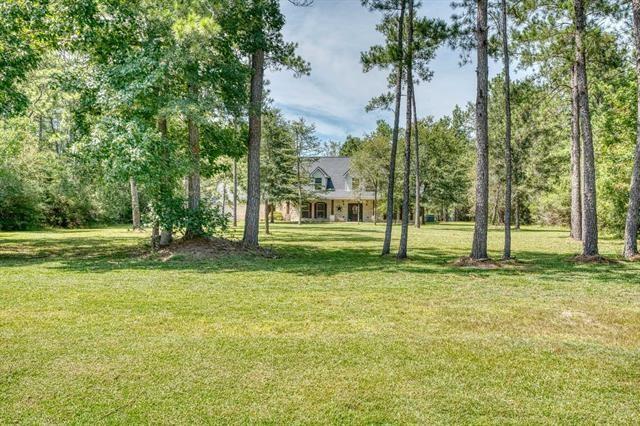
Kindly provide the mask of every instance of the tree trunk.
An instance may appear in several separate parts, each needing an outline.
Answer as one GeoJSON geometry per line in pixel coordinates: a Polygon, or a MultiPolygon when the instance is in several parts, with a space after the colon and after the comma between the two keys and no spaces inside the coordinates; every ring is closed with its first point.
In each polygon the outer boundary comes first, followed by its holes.
{"type": "Polygon", "coordinates": [[[227,200],[226,189],[226,182],[223,182],[223,188],[222,203],[222,207],[221,211],[223,218],[226,214],[226,204],[227,200]]]}
{"type": "Polygon", "coordinates": [[[247,201],[244,229],[243,244],[249,247],[258,247],[259,223],[260,189],[260,154],[261,132],[261,115],[263,91],[264,57],[264,51],[258,50],[252,54],[252,70],[250,94],[249,129],[248,158],[247,201]]]}
{"type": "Polygon", "coordinates": [[[394,209],[395,170],[396,162],[397,148],[399,133],[399,126],[402,90],[403,64],[403,43],[404,27],[405,1],[402,0],[398,24],[397,41],[398,52],[400,52],[400,58],[398,58],[395,100],[394,123],[390,155],[387,197],[387,213],[385,234],[382,251],[381,255],[389,255],[392,233],[394,209]]]}
{"type": "Polygon", "coordinates": [[[275,222],[275,205],[271,205],[270,208],[270,223],[274,224],[275,222]]]}
{"type": "Polygon", "coordinates": [[[377,183],[374,187],[374,199],[373,203],[374,221],[374,226],[377,225],[377,208],[378,192],[378,188],[377,183]]]}
{"type": "Polygon", "coordinates": [[[410,182],[412,131],[412,126],[413,122],[412,117],[413,89],[412,65],[413,57],[412,51],[413,37],[413,0],[408,0],[408,18],[407,41],[406,69],[407,82],[406,105],[406,117],[405,132],[404,155],[403,186],[403,199],[402,201],[403,211],[401,227],[401,234],[399,248],[397,255],[397,259],[402,259],[407,258],[408,230],[410,211],[410,182]]]}
{"type": "Polygon", "coordinates": [[[496,189],[495,198],[494,210],[491,222],[492,224],[493,225],[497,225],[499,222],[498,216],[500,201],[501,186],[500,182],[499,182],[496,189]]]}
{"type": "Polygon", "coordinates": [[[477,260],[487,259],[488,205],[489,182],[488,147],[488,37],[487,17],[488,9],[487,0],[477,0],[478,11],[477,16],[476,38],[477,50],[477,89],[476,112],[476,147],[477,151],[476,170],[476,191],[475,224],[471,258],[477,260]]]}
{"type": "Polygon", "coordinates": [[[170,230],[166,229],[162,229],[160,235],[160,246],[162,247],[170,245],[173,240],[172,233],[170,230]]]}
{"type": "Polygon", "coordinates": [[[161,245],[161,237],[159,234],[159,227],[157,223],[157,222],[153,224],[151,236],[151,242],[152,248],[153,250],[157,250],[161,245]]]}
{"type": "Polygon", "coordinates": [[[139,230],[142,228],[141,223],[141,217],[140,210],[139,197],[136,180],[133,176],[129,178],[130,184],[131,205],[132,209],[132,226],[133,230],[139,230]]]}
{"type": "MultiPolygon", "coordinates": [[[[188,208],[193,215],[199,210],[200,198],[200,150],[199,129],[197,124],[192,117],[188,117],[188,128],[190,159],[190,173],[187,180],[188,202],[188,208]]],[[[193,238],[202,234],[202,230],[199,225],[195,225],[190,220],[190,224],[185,233],[185,238],[193,238]]],[[[194,100],[197,99],[198,89],[194,84],[190,84],[189,89],[190,93],[194,100]]]]}
{"type": "Polygon", "coordinates": [[[638,107],[637,114],[637,130],[635,155],[630,187],[628,211],[627,214],[624,241],[625,239],[624,255],[627,259],[637,255],[638,218],[640,206],[640,0],[633,0],[632,4],[636,53],[637,100],[638,107]]]}
{"type": "Polygon", "coordinates": [[[237,195],[238,188],[237,165],[237,159],[234,158],[233,163],[233,227],[237,227],[237,195]]]}
{"type": "Polygon", "coordinates": [[[577,67],[575,62],[572,67],[572,104],[571,127],[571,136],[572,140],[571,149],[571,226],[570,236],[577,241],[582,239],[582,221],[581,168],[580,124],[579,111],[579,105],[577,79],[577,67]]]}
{"type": "Polygon", "coordinates": [[[584,166],[583,175],[583,255],[588,256],[598,255],[598,235],[596,201],[596,177],[594,151],[589,104],[584,41],[585,34],[586,18],[584,10],[584,0],[574,0],[575,22],[576,29],[575,36],[577,80],[581,133],[583,145],[584,166]]]}
{"type": "Polygon", "coordinates": [[[506,0],[502,0],[501,4],[502,12],[502,28],[503,32],[502,43],[503,52],[504,74],[505,117],[505,144],[504,148],[505,164],[505,198],[504,203],[505,207],[504,216],[504,223],[505,235],[503,255],[503,259],[511,259],[511,214],[512,192],[512,178],[511,129],[512,121],[511,117],[510,76],[510,61],[508,43],[507,8],[506,0]]]}
{"type": "Polygon", "coordinates": [[[302,221],[302,193],[301,170],[301,166],[300,153],[298,149],[297,166],[297,175],[298,197],[298,225],[301,225],[302,221]]]}
{"type": "Polygon", "coordinates": [[[412,90],[413,119],[414,125],[414,133],[415,167],[415,211],[414,220],[416,228],[420,228],[422,219],[420,206],[421,196],[420,168],[419,147],[418,120],[415,90],[412,90]]]}
{"type": "Polygon", "coordinates": [[[38,150],[42,150],[43,149],[44,139],[44,117],[40,113],[38,120],[38,150]]]}
{"type": "MultiPolygon", "coordinates": [[[[169,155],[168,150],[166,146],[168,134],[168,125],[166,117],[162,117],[158,118],[157,123],[157,127],[161,135],[163,142],[163,160],[168,166],[169,160],[169,155]]],[[[172,227],[168,226],[168,227],[162,229],[160,234],[159,246],[168,246],[172,241],[172,227]]],[[[168,193],[168,191],[173,191],[172,187],[169,183],[165,189],[168,193]]]]}
{"type": "Polygon", "coordinates": [[[264,214],[265,228],[265,232],[268,236],[270,234],[269,213],[270,213],[269,208],[269,201],[267,196],[265,194],[264,205],[264,214]]]}
{"type": "Polygon", "coordinates": [[[514,198],[515,210],[515,226],[514,226],[516,230],[520,230],[520,213],[519,200],[518,193],[517,190],[514,198]]]}

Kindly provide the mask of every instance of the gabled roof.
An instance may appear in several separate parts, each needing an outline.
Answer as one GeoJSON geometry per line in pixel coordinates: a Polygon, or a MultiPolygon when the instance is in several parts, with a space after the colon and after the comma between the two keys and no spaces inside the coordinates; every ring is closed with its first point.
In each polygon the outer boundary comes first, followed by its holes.
{"type": "Polygon", "coordinates": [[[330,177],[330,175],[325,172],[321,167],[316,167],[311,173],[310,171],[310,175],[312,175],[316,174],[317,171],[319,171],[326,177],[330,177]]]}
{"type": "Polygon", "coordinates": [[[313,161],[309,162],[307,168],[310,172],[310,175],[315,173],[319,169],[328,177],[330,177],[336,190],[345,189],[345,176],[350,168],[350,157],[337,156],[339,157],[314,157],[313,161]]]}
{"type": "Polygon", "coordinates": [[[306,170],[309,171],[309,175],[315,174],[319,169],[326,177],[331,179],[334,190],[325,191],[318,194],[318,198],[323,199],[351,199],[370,200],[374,199],[374,193],[370,191],[346,191],[346,179],[351,168],[350,157],[339,157],[319,157],[307,158],[306,170]]]}

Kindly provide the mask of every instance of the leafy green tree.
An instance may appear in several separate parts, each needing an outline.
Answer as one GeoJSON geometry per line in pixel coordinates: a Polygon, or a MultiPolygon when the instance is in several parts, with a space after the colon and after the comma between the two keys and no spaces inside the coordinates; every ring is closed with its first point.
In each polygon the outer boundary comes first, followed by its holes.
{"type": "Polygon", "coordinates": [[[36,67],[47,46],[47,42],[54,38],[54,34],[46,32],[47,22],[51,19],[48,0],[3,0],[0,5],[0,118],[19,113],[27,107],[28,96],[21,91],[20,83],[25,81],[28,73],[36,67]]]}
{"type": "Polygon", "coordinates": [[[302,117],[291,123],[291,130],[294,140],[294,149],[296,162],[295,167],[295,184],[297,192],[298,224],[301,226],[303,201],[310,195],[305,190],[305,186],[309,183],[308,167],[315,159],[320,149],[320,144],[315,132],[315,126],[309,123],[302,117]]]}
{"type": "Polygon", "coordinates": [[[391,127],[384,121],[378,121],[376,131],[362,138],[359,147],[351,156],[351,168],[354,174],[361,178],[365,183],[366,186],[372,188],[374,195],[374,224],[377,225],[378,215],[378,196],[380,191],[385,183],[388,176],[388,160],[390,147],[388,142],[391,137],[392,131],[391,127]]]}
{"type": "Polygon", "coordinates": [[[272,210],[270,204],[288,201],[296,197],[296,169],[297,159],[293,136],[289,124],[278,110],[269,110],[264,115],[264,129],[262,149],[261,172],[263,186],[262,191],[264,195],[265,217],[265,224],[267,235],[269,232],[269,214],[272,210]]]}
{"type": "Polygon", "coordinates": [[[348,135],[340,148],[339,155],[342,156],[351,156],[358,151],[363,141],[361,138],[350,135],[348,135]]]}
{"type": "Polygon", "coordinates": [[[445,117],[436,121],[429,117],[419,121],[420,151],[422,168],[421,168],[423,188],[422,193],[422,201],[435,212],[439,213],[443,217],[447,217],[449,209],[464,210],[467,206],[467,198],[471,184],[470,177],[471,173],[472,143],[470,137],[459,129],[455,120],[449,117],[445,117]]]}

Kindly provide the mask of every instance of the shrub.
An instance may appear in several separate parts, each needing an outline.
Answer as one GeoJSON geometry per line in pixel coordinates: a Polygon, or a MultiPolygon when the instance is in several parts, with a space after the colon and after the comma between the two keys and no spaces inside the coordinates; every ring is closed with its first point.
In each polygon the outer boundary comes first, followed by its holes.
{"type": "Polygon", "coordinates": [[[33,187],[14,170],[6,166],[0,165],[0,230],[23,230],[37,226],[42,216],[38,200],[37,191],[33,187]]]}

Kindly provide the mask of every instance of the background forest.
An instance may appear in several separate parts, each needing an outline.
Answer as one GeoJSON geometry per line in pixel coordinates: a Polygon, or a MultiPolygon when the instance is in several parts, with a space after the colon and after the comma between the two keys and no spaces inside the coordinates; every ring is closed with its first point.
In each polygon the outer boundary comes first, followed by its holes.
{"type": "MultiPolygon", "coordinates": [[[[169,230],[222,232],[233,218],[234,175],[242,203],[252,196],[246,170],[255,104],[264,105],[259,150],[262,202],[301,201],[300,178],[294,172],[297,163],[317,155],[352,155],[355,167],[380,194],[379,215],[385,214],[392,124],[381,122],[369,134],[349,136],[345,141],[318,141],[312,122],[287,120],[270,103],[267,89],[259,100],[253,86],[269,84],[255,79],[256,51],[264,54],[262,67],[289,68],[298,76],[310,72],[309,64],[295,54],[295,45],[281,39],[284,20],[277,1],[155,2],[132,0],[115,3],[98,0],[88,2],[32,0],[27,2],[11,0],[2,4],[0,152],[0,230],[18,230],[44,226],[76,227],[129,222],[138,215],[143,223],[169,230]]],[[[571,217],[572,32],[570,3],[531,1],[508,5],[509,51],[521,77],[511,82],[512,222],[517,229],[522,224],[569,225],[571,217]]],[[[636,85],[628,3],[587,2],[594,18],[587,21],[586,51],[597,182],[598,226],[608,233],[623,234],[636,132],[636,85]]],[[[460,105],[448,117],[417,119],[417,148],[410,152],[412,164],[418,151],[420,201],[426,212],[441,220],[473,220],[475,165],[475,105],[460,105]]],[[[494,225],[504,221],[505,160],[504,72],[490,80],[488,100],[489,156],[489,219],[494,225]]],[[[453,24],[415,18],[416,84],[429,80],[428,62],[445,42],[461,50],[464,60],[469,53],[469,17],[474,18],[473,3],[457,3],[453,24]]],[[[405,129],[399,128],[394,210],[398,212],[403,198],[405,129]]],[[[363,2],[386,13],[379,30],[391,38],[398,5],[392,2],[363,2]]],[[[490,4],[489,53],[499,60],[499,39],[498,4],[490,4]]],[[[393,58],[376,57],[375,49],[363,56],[364,70],[393,63],[393,58]]],[[[411,195],[415,197],[415,169],[409,174],[411,195]]],[[[386,106],[384,97],[372,100],[373,108],[386,106]]],[[[418,113],[422,102],[438,102],[434,99],[417,99],[418,113]]]]}

